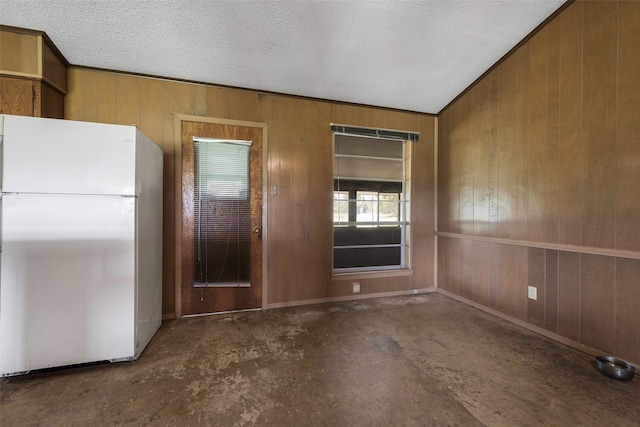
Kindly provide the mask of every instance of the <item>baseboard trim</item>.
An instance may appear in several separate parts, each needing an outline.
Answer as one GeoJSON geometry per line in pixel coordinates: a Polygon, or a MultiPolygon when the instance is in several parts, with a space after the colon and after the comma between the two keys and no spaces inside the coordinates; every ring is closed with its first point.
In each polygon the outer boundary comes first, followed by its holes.
{"type": "MultiPolygon", "coordinates": [[[[609,353],[586,345],[534,325],[512,316],[503,313],[452,293],[439,288],[435,290],[437,293],[497,317],[507,321],[528,330],[590,355],[594,356],[611,354],[609,353]]],[[[636,366],[640,366],[636,361],[626,360],[630,363],[636,366]]]]}
{"type": "Polygon", "coordinates": [[[360,294],[332,297],[284,302],[268,304],[266,308],[271,309],[300,306],[318,304],[335,302],[352,301],[357,300],[378,298],[409,295],[431,293],[436,291],[436,287],[432,287],[428,288],[425,288],[406,290],[375,293],[360,294]]]}

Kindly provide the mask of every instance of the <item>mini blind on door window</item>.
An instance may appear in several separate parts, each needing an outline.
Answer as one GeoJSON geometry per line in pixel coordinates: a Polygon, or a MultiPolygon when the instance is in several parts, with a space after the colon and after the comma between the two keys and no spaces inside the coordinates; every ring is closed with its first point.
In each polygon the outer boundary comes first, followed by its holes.
{"type": "Polygon", "coordinates": [[[194,137],[194,270],[195,286],[250,286],[251,218],[249,192],[249,159],[251,142],[194,137]]]}

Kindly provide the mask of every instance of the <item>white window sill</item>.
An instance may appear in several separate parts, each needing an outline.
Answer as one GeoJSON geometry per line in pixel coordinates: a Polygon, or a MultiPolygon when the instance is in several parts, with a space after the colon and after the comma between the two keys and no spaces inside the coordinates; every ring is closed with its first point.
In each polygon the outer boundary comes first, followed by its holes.
{"type": "Polygon", "coordinates": [[[369,279],[393,277],[412,276],[412,270],[407,268],[399,268],[401,269],[377,270],[366,271],[346,272],[333,272],[331,278],[332,281],[356,280],[359,279],[369,279]]]}

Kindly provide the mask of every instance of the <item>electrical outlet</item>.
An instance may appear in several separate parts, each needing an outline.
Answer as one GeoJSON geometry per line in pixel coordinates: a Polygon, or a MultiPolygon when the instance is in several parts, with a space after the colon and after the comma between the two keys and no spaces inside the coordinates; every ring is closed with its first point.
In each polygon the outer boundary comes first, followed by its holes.
{"type": "Polygon", "coordinates": [[[537,288],[533,286],[528,286],[528,298],[533,300],[537,300],[537,288]]]}
{"type": "Polygon", "coordinates": [[[359,282],[353,282],[353,293],[359,293],[360,291],[360,286],[359,282]]]}

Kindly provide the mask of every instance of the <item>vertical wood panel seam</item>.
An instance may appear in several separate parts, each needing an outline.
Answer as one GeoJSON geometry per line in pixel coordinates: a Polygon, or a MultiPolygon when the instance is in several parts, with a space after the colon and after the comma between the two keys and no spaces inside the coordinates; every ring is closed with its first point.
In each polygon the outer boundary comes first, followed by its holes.
{"type": "Polygon", "coordinates": [[[580,154],[579,158],[580,182],[580,219],[579,244],[583,245],[583,227],[584,205],[584,177],[583,160],[584,140],[583,136],[584,128],[584,62],[585,58],[584,51],[584,4],[580,2],[581,10],[581,26],[580,30],[581,48],[581,54],[580,93],[580,130],[579,134],[580,140],[580,154]]]}
{"type": "MultiPolygon", "coordinates": [[[[619,122],[619,44],[620,10],[620,2],[616,2],[616,112],[614,158],[615,160],[614,179],[614,231],[614,248],[618,249],[618,232],[617,234],[618,212],[617,208],[618,202],[618,184],[619,170],[618,166],[619,122]]],[[[613,351],[617,353],[617,317],[616,313],[617,309],[616,305],[617,277],[617,258],[613,258],[613,273],[613,351]]]]}
{"type": "MultiPolygon", "coordinates": [[[[619,0],[616,4],[617,8],[616,13],[616,102],[615,142],[614,155],[615,162],[614,173],[615,173],[614,180],[614,214],[613,221],[614,243],[613,247],[617,249],[618,247],[618,234],[617,230],[618,218],[618,186],[619,170],[618,166],[619,162],[618,156],[619,134],[619,50],[619,25],[620,21],[619,8],[620,3],[619,0]]],[[[614,349],[615,347],[615,340],[614,342],[614,349]]]]}

